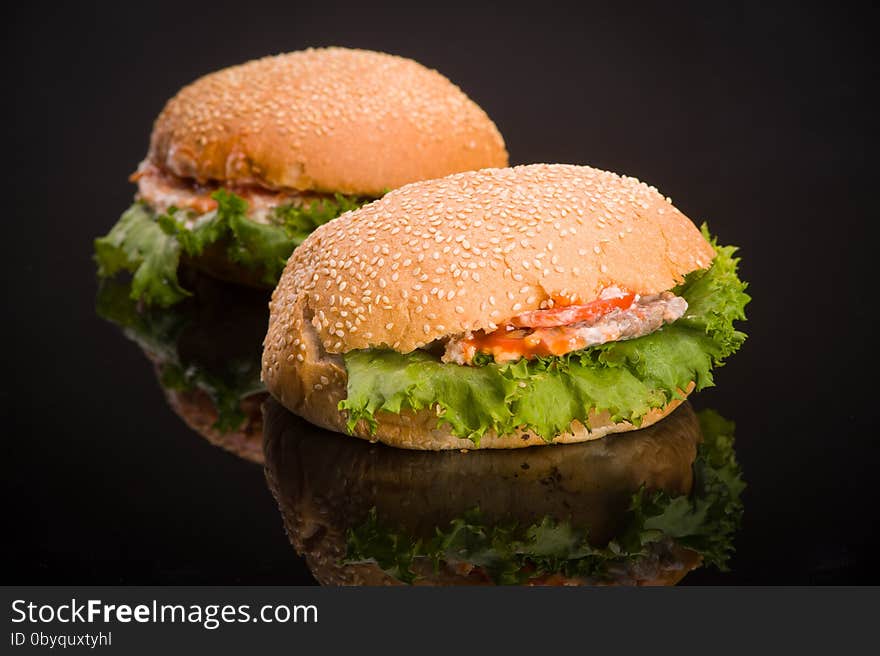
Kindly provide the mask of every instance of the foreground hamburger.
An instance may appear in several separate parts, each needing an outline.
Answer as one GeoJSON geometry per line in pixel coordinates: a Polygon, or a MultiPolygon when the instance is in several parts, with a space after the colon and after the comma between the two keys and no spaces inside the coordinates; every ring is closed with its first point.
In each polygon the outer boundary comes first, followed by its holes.
{"type": "Polygon", "coordinates": [[[733,450],[733,425],[709,410],[696,416],[688,403],[651,428],[563,448],[432,454],[392,449],[328,434],[303,422],[270,399],[265,405],[266,478],[279,506],[287,535],[318,581],[326,585],[389,585],[407,583],[426,585],[523,584],[536,585],[672,585],[700,564],[726,568],[742,510],[740,496],[744,486],[733,450]]]}
{"type": "Polygon", "coordinates": [[[94,242],[100,276],[110,276],[123,269],[133,273],[132,297],[165,307],[180,301],[190,293],[177,278],[178,265],[183,260],[219,279],[273,288],[290,253],[317,226],[409,182],[476,168],[507,165],[507,155],[501,135],[487,115],[447,78],[408,59],[370,51],[326,47],[259,59],[208,75],[187,86],[168,102],[154,124],[148,154],[132,178],[138,185],[137,199],[108,234],[94,242]]]}
{"type": "Polygon", "coordinates": [[[252,462],[263,463],[261,404],[268,395],[259,378],[260,360],[260,339],[265,330],[269,292],[225,283],[183,267],[180,272],[181,279],[194,294],[172,308],[145,307],[131,299],[131,285],[118,279],[101,281],[96,304],[98,315],[120,327],[126,336],[139,345],[153,365],[158,381],[171,408],[189,428],[211,443],[252,462]]]}
{"type": "Polygon", "coordinates": [[[733,247],[719,247],[655,189],[636,180],[583,166],[535,165],[464,173],[407,186],[318,230],[293,254],[273,296],[261,372],[270,393],[288,408],[319,426],[396,446],[419,449],[510,448],[557,442],[578,442],[653,423],[672,410],[690,392],[712,384],[712,369],[740,347],[746,335],[734,329],[734,320],[744,318],[745,284],[738,279],[733,247]]]}

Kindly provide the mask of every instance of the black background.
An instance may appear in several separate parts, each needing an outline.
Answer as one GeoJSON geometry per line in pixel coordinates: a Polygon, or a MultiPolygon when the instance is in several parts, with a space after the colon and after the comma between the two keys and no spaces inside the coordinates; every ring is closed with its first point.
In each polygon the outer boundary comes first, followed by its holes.
{"type": "Polygon", "coordinates": [[[91,240],[109,229],[130,201],[134,189],[126,180],[145,152],[151,124],[167,98],[199,75],[266,54],[332,44],[377,49],[411,57],[446,74],[487,111],[504,134],[513,163],[552,161],[589,164],[634,175],[657,186],[697,223],[707,220],[722,242],[741,246],[743,277],[750,281],[749,342],[717,375],[718,386],[697,396],[696,407],[713,407],[737,423],[738,452],[748,483],[745,519],[731,573],[695,572],[688,583],[877,583],[877,450],[873,373],[876,191],[874,182],[876,54],[871,44],[877,28],[877,11],[830,3],[818,10],[799,4],[722,7],[720,3],[582,3],[569,8],[549,2],[490,9],[471,3],[388,9],[374,3],[284,4],[151,2],[55,9],[35,3],[20,4],[4,23],[6,137],[4,231],[6,365],[3,390],[5,538],[15,557],[5,560],[5,583],[308,583],[308,572],[288,543],[261,469],[215,448],[189,431],[169,410],[142,351],[93,313],[95,282],[91,240]]]}

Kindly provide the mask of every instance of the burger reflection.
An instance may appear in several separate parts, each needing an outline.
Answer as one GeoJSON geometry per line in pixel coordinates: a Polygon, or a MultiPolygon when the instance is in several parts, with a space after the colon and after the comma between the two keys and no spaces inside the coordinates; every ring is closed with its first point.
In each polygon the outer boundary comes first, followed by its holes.
{"type": "Polygon", "coordinates": [[[740,496],[744,486],[733,448],[733,424],[710,410],[696,414],[688,403],[654,426],[581,444],[501,451],[431,452],[399,450],[333,434],[311,426],[270,399],[263,405],[265,465],[268,484],[279,506],[288,536],[318,581],[325,585],[673,585],[701,564],[725,569],[742,513],[740,496]]]}
{"type": "Polygon", "coordinates": [[[149,307],[131,299],[131,283],[117,278],[102,280],[95,305],[98,315],[120,327],[125,335],[140,346],[154,366],[158,380],[172,409],[193,430],[213,444],[252,462],[263,463],[261,405],[267,395],[260,380],[260,358],[268,315],[269,292],[224,283],[188,270],[181,270],[188,286],[194,293],[183,302],[169,308],[149,307]]]}

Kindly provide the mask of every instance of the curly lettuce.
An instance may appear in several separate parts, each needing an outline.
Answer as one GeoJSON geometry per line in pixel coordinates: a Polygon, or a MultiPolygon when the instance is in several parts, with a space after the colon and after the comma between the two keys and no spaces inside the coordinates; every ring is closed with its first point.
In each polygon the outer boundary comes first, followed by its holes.
{"type": "Polygon", "coordinates": [[[587,425],[590,411],[608,411],[613,421],[628,421],[638,426],[649,411],[669,404],[693,381],[696,391],[714,385],[712,371],[740,347],[747,336],[735,328],[734,321],[746,319],[744,309],[750,298],[737,274],[736,247],[718,245],[703,225],[703,233],[717,253],[709,269],[692,272],[672,291],[689,302],[687,313],[677,321],[641,338],[599,345],[557,357],[545,357],[500,364],[489,361],[477,367],[442,363],[433,355],[419,350],[404,355],[389,349],[355,350],[344,355],[348,375],[347,396],[338,406],[347,413],[349,431],[361,420],[375,431],[377,413],[430,408],[437,410],[438,424],[448,423],[453,434],[477,443],[489,430],[501,435],[514,433],[519,429],[530,429],[548,441],[568,429],[575,419],[587,425]]]}
{"type": "Polygon", "coordinates": [[[132,274],[131,294],[133,299],[164,307],[179,303],[191,294],[178,281],[178,268],[182,255],[198,258],[210,247],[221,248],[230,261],[260,272],[261,281],[270,288],[276,284],[291,253],[314,229],[344,213],[357,208],[372,199],[339,194],[300,206],[291,204],[275,208],[268,223],[258,223],[247,218],[247,202],[236,194],[220,188],[211,195],[218,205],[217,209],[191,220],[191,213],[171,208],[164,214],[159,214],[143,203],[135,203],[125,212],[108,234],[95,240],[94,247],[99,277],[110,277],[123,270],[132,274]]]}
{"type": "Polygon", "coordinates": [[[344,563],[375,563],[389,575],[404,583],[412,583],[417,579],[412,564],[419,558],[432,560],[436,569],[443,563],[464,563],[479,567],[497,584],[518,584],[546,575],[557,574],[600,581],[614,578],[612,573],[649,556],[653,551],[671,543],[698,552],[703,563],[725,571],[733,551],[733,537],[741,523],[743,509],[741,498],[745,485],[734,452],[734,425],[710,409],[698,413],[703,436],[693,467],[694,485],[689,495],[672,496],[662,491],[649,492],[642,488],[632,496],[623,528],[615,539],[600,547],[589,542],[589,527],[577,526],[549,515],[526,527],[513,521],[491,521],[477,508],[450,522],[448,526],[435,528],[435,535],[429,539],[418,538],[402,529],[384,524],[374,507],[362,523],[348,531],[344,563]]]}

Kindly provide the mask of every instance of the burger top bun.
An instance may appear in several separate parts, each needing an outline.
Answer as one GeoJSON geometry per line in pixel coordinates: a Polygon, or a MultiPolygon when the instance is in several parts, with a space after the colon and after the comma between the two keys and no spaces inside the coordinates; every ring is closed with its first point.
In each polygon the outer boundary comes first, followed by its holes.
{"type": "Polygon", "coordinates": [[[207,75],[187,86],[168,102],[154,125],[147,161],[167,172],[199,182],[255,184],[274,189],[377,195],[410,182],[477,168],[507,165],[507,154],[502,137],[486,113],[443,75],[406,58],[376,52],[341,48],[321,48],[263,58],[207,75]]]}
{"type": "Polygon", "coordinates": [[[291,256],[270,304],[270,323],[264,351],[263,374],[270,386],[293,353],[291,337],[301,336],[308,321],[324,351],[331,354],[372,347],[387,347],[407,353],[443,337],[480,329],[493,330],[520,313],[545,307],[555,294],[590,302],[606,287],[615,286],[644,295],[671,289],[689,272],[709,266],[715,252],[692,222],[654,188],[634,179],[584,166],[539,164],[468,172],[411,184],[317,229],[291,256]]]}

